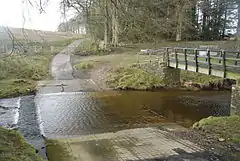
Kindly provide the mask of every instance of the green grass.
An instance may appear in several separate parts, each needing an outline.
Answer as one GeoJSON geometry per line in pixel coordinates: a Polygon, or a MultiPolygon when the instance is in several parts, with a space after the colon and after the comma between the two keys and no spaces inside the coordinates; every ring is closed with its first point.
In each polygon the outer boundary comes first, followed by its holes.
{"type": "Polygon", "coordinates": [[[201,120],[193,125],[193,128],[196,129],[202,130],[213,135],[218,138],[223,138],[230,141],[231,142],[235,143],[240,144],[240,116],[231,116],[227,117],[211,117],[204,119],[201,120]]]}
{"type": "Polygon", "coordinates": [[[71,157],[69,153],[66,149],[64,144],[59,142],[60,141],[54,140],[46,140],[46,148],[49,161],[70,161],[71,159],[71,157]]]}
{"type": "Polygon", "coordinates": [[[92,62],[85,61],[83,62],[82,62],[78,64],[77,63],[74,67],[78,70],[85,69],[90,69],[94,68],[94,63],[92,62]]]}
{"type": "Polygon", "coordinates": [[[223,78],[218,77],[204,74],[193,72],[182,70],[181,71],[181,81],[182,83],[187,82],[191,82],[199,84],[202,86],[207,86],[211,83],[216,84],[220,82],[222,83],[223,82],[223,78]]]}
{"type": "Polygon", "coordinates": [[[22,95],[26,95],[30,93],[34,93],[36,85],[36,81],[49,78],[50,76],[49,69],[49,65],[53,56],[54,55],[48,54],[44,54],[42,55],[34,55],[18,56],[14,56],[3,58],[0,59],[0,98],[13,97],[22,95]]]}
{"type": "Polygon", "coordinates": [[[53,56],[76,39],[68,39],[66,40],[56,41],[48,43],[46,48],[45,46],[41,52],[37,54],[30,53],[19,55],[14,55],[6,57],[1,57],[0,60],[0,98],[14,97],[24,95],[31,94],[36,91],[36,81],[47,79],[51,78],[49,67],[53,56]],[[52,53],[50,49],[50,45],[55,46],[57,50],[52,53]]]}
{"type": "Polygon", "coordinates": [[[36,92],[36,81],[32,80],[20,79],[6,79],[4,80],[0,80],[0,98],[7,98],[20,96],[24,95],[33,94],[36,92]]]}
{"type": "Polygon", "coordinates": [[[136,67],[130,67],[128,68],[119,68],[111,72],[108,77],[107,83],[111,88],[118,89],[127,89],[144,90],[156,88],[161,87],[163,86],[163,82],[160,78],[148,73],[143,70],[136,67]]]}
{"type": "Polygon", "coordinates": [[[0,59],[0,80],[5,79],[26,79],[39,80],[44,79],[50,75],[49,70],[49,65],[53,56],[52,54],[42,54],[40,55],[30,55],[16,56],[12,56],[0,59]]]}
{"type": "Polygon", "coordinates": [[[3,161],[44,161],[39,155],[35,153],[35,149],[25,141],[23,137],[17,132],[13,130],[8,130],[1,127],[0,128],[0,160],[3,161]]]}

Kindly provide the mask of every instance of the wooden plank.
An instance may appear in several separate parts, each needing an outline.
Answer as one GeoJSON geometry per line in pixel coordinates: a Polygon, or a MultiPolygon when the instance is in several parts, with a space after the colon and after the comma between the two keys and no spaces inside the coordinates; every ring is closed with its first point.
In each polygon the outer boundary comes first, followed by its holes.
{"type": "Polygon", "coordinates": [[[226,65],[226,67],[236,68],[240,68],[240,66],[236,65],[226,65]]]}
{"type": "Polygon", "coordinates": [[[235,62],[235,66],[236,65],[238,64],[236,63],[237,62],[240,62],[240,59],[234,58],[226,58],[226,60],[228,60],[237,61],[235,62]]]}
{"type": "MultiPolygon", "coordinates": [[[[188,57],[195,57],[195,54],[187,54],[188,57]]],[[[194,50],[194,52],[195,52],[195,51],[194,50]]]]}

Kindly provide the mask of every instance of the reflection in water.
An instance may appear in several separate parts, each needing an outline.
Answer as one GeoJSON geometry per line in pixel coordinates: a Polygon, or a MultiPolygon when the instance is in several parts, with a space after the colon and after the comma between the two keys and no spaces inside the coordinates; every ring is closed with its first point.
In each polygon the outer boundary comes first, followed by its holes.
{"type": "Polygon", "coordinates": [[[137,92],[109,92],[87,93],[67,93],[40,95],[35,100],[40,113],[43,130],[48,137],[67,136],[72,136],[100,132],[106,132],[118,130],[125,128],[130,128],[134,125],[155,124],[169,122],[176,122],[186,126],[190,126],[195,122],[205,117],[212,115],[216,116],[221,115],[229,115],[230,92],[200,92],[178,91],[145,92],[137,92]]]}
{"type": "Polygon", "coordinates": [[[120,120],[124,120],[130,123],[158,123],[164,121],[169,122],[177,122],[183,125],[187,126],[191,126],[195,122],[205,117],[212,116],[220,116],[229,114],[230,96],[230,92],[200,92],[178,91],[163,91],[161,92],[124,92],[117,96],[113,96],[101,97],[101,93],[99,94],[101,99],[105,104],[105,110],[110,111],[116,115],[120,120]]]}

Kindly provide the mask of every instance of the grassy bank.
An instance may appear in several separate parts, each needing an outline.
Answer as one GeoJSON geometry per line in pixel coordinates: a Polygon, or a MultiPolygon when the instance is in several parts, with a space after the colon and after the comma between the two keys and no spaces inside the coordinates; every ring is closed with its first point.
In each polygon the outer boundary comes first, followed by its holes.
{"type": "Polygon", "coordinates": [[[109,74],[107,83],[111,88],[118,89],[130,89],[145,90],[157,88],[161,87],[164,85],[162,79],[155,76],[139,68],[135,67],[123,68],[124,67],[114,70],[109,74]]]}
{"type": "MultiPolygon", "coordinates": [[[[39,53],[32,53],[28,52],[24,54],[15,55],[4,57],[0,57],[0,98],[4,98],[13,97],[30,94],[34,93],[36,90],[36,82],[40,80],[48,79],[51,77],[49,69],[50,64],[53,57],[55,55],[65,47],[76,39],[65,39],[67,40],[62,40],[49,42],[43,46],[43,50],[39,53]],[[54,47],[54,51],[51,51],[51,46],[54,47]]],[[[31,45],[31,42],[28,44],[31,45]]]]}
{"type": "Polygon", "coordinates": [[[204,74],[193,72],[182,70],[181,71],[181,78],[180,78],[182,83],[184,84],[186,82],[191,82],[197,84],[198,84],[202,87],[207,86],[209,86],[209,84],[218,84],[219,82],[223,82],[223,78],[218,77],[204,74]]]}
{"type": "Polygon", "coordinates": [[[8,130],[1,127],[0,128],[0,160],[3,161],[44,161],[41,157],[36,154],[35,150],[32,146],[25,142],[24,138],[17,132],[13,130],[8,130]]]}
{"type": "Polygon", "coordinates": [[[94,68],[94,63],[89,61],[90,62],[86,61],[84,62],[82,62],[75,65],[73,66],[78,70],[86,69],[90,69],[94,68]]]}
{"type": "Polygon", "coordinates": [[[229,142],[240,144],[240,116],[231,116],[227,117],[211,117],[204,119],[201,120],[193,125],[193,128],[199,130],[209,133],[213,135],[217,138],[221,138],[227,141],[231,141],[229,142]]]}
{"type": "Polygon", "coordinates": [[[67,148],[65,148],[65,145],[56,140],[46,140],[46,148],[49,161],[71,161],[71,157],[67,150],[67,148]]]}
{"type": "Polygon", "coordinates": [[[39,55],[34,55],[14,56],[2,58],[0,60],[0,98],[10,97],[14,97],[31,93],[34,93],[36,89],[35,90],[36,85],[36,81],[49,78],[50,76],[49,69],[49,65],[53,56],[53,54],[43,54],[39,55]]]}

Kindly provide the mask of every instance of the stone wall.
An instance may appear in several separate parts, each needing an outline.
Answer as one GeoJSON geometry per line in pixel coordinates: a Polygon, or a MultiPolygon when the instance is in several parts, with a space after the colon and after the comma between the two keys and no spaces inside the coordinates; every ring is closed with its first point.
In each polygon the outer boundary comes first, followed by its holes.
{"type": "Polygon", "coordinates": [[[236,86],[235,84],[232,88],[232,94],[231,109],[231,115],[240,115],[240,80],[238,80],[236,84],[236,86]]]}
{"type": "Polygon", "coordinates": [[[163,81],[166,86],[176,86],[180,85],[180,69],[176,69],[168,67],[166,62],[167,61],[163,62],[165,60],[160,60],[158,63],[158,61],[146,63],[147,64],[142,64],[141,67],[142,68],[146,71],[155,75],[156,76],[160,77],[163,81]]]}

